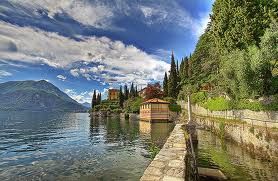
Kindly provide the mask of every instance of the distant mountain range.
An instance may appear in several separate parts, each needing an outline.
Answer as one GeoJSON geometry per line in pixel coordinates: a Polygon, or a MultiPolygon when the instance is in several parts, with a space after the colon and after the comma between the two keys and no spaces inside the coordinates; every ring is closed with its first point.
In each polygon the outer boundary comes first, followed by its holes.
{"type": "Polygon", "coordinates": [[[42,111],[62,111],[75,112],[84,111],[88,109],[71,98],[65,93],[52,84],[44,80],[39,81],[35,81],[29,80],[31,81],[11,81],[0,84],[0,110],[19,110],[42,111]]]}
{"type": "Polygon", "coordinates": [[[87,108],[91,108],[91,104],[87,102],[85,102],[81,104],[83,105],[83,106],[87,108]]]}

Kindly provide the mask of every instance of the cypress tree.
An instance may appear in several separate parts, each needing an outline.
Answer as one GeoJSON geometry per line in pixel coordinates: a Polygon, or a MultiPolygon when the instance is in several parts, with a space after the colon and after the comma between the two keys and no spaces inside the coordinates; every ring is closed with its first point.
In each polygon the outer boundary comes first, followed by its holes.
{"type": "Polygon", "coordinates": [[[163,86],[164,96],[167,97],[168,95],[168,79],[167,74],[165,71],[164,81],[163,82],[163,86]]]}
{"type": "Polygon", "coordinates": [[[178,91],[177,89],[178,79],[177,74],[175,61],[173,52],[172,51],[171,61],[171,65],[168,85],[168,94],[170,97],[177,98],[178,91]]]}
{"type": "Polygon", "coordinates": [[[129,96],[129,91],[127,85],[125,85],[124,88],[124,99],[127,100],[128,100],[129,96]]]}
{"type": "Polygon", "coordinates": [[[119,97],[119,105],[122,109],[123,107],[123,105],[125,97],[122,90],[122,86],[120,86],[119,97]]]}
{"type": "Polygon", "coordinates": [[[134,96],[135,98],[135,93],[134,84],[132,83],[130,88],[130,92],[129,97],[133,98],[134,96]]]}
{"type": "Polygon", "coordinates": [[[138,89],[136,84],[135,91],[135,97],[138,97],[138,89]]]}
{"type": "Polygon", "coordinates": [[[101,93],[99,93],[98,100],[98,104],[101,104],[101,95],[102,97],[101,93]]]}
{"type": "Polygon", "coordinates": [[[96,91],[95,89],[93,93],[92,103],[92,107],[93,109],[96,104],[97,99],[96,96],[96,91]]]}

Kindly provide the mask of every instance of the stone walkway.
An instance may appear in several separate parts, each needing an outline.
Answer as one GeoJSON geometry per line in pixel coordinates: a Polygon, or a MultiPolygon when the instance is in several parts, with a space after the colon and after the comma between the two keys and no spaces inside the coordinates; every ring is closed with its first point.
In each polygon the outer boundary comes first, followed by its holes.
{"type": "Polygon", "coordinates": [[[174,129],[161,150],[160,151],[156,156],[149,166],[148,166],[140,180],[143,181],[184,181],[185,173],[185,164],[184,160],[186,153],[186,146],[184,134],[184,130],[182,128],[182,124],[176,124],[175,128],[174,129]]]}

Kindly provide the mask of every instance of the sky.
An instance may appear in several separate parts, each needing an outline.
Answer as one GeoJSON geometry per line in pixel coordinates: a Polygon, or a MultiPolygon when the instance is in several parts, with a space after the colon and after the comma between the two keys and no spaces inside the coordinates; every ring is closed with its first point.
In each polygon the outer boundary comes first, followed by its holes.
{"type": "Polygon", "coordinates": [[[170,67],[170,55],[173,50],[176,59],[179,60],[193,52],[199,37],[204,31],[209,21],[213,0],[0,0],[0,82],[19,80],[46,80],[52,83],[80,103],[90,102],[93,90],[97,90],[105,95],[109,88],[117,88],[121,85],[134,83],[140,88],[151,82],[162,81],[164,74],[170,67]]]}

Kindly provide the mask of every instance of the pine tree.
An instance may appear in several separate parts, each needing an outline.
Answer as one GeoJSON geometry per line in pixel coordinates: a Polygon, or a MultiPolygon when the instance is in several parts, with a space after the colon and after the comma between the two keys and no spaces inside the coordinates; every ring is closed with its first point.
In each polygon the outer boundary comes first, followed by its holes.
{"type": "Polygon", "coordinates": [[[164,81],[163,82],[163,86],[164,96],[167,97],[168,95],[168,79],[167,74],[165,71],[164,81]]]}
{"type": "Polygon", "coordinates": [[[122,109],[123,107],[123,105],[125,97],[122,90],[122,86],[120,86],[119,97],[119,105],[122,109]]]}
{"type": "Polygon", "coordinates": [[[127,85],[125,85],[124,88],[124,99],[127,100],[128,100],[129,96],[129,91],[127,85]]]}
{"type": "Polygon", "coordinates": [[[169,78],[168,87],[168,94],[170,97],[177,98],[178,92],[177,88],[178,84],[177,86],[178,79],[177,74],[175,61],[173,52],[172,51],[171,61],[171,65],[169,78]]]}

